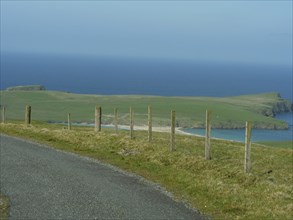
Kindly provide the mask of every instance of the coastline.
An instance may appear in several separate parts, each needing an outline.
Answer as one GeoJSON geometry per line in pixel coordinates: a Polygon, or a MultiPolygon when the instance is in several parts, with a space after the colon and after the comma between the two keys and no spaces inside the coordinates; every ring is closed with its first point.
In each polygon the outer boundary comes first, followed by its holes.
{"type": "MultiPolygon", "coordinates": [[[[189,136],[193,136],[202,138],[206,138],[205,137],[204,135],[190,133],[182,130],[180,130],[185,128],[180,127],[176,127],[175,129],[175,133],[177,134],[189,136]]],[[[169,126],[155,126],[151,128],[153,132],[159,132],[168,133],[171,131],[171,127],[169,126]]],[[[134,126],[134,130],[137,131],[146,131],[148,130],[148,126],[144,125],[145,126],[134,126]]],[[[72,125],[83,126],[87,126],[94,127],[94,124],[90,123],[72,123],[72,125]]],[[[214,137],[211,137],[211,139],[221,140],[235,142],[243,142],[241,141],[237,141],[237,140],[214,137]]],[[[130,126],[128,125],[118,125],[118,129],[121,130],[130,130],[130,126]]],[[[102,124],[102,128],[115,128],[115,125],[111,124],[102,124]]],[[[66,123],[59,123],[57,124],[62,124],[66,125],[66,123]]]]}
{"type": "MultiPolygon", "coordinates": [[[[171,127],[169,126],[153,126],[152,129],[152,131],[157,132],[163,132],[167,133],[171,131],[171,127]]],[[[146,131],[148,130],[148,126],[144,125],[145,126],[138,126],[134,125],[134,130],[139,131],[146,131]]],[[[194,135],[187,132],[185,132],[179,129],[183,129],[180,127],[175,128],[175,130],[176,134],[192,135],[194,135]]],[[[128,130],[130,129],[129,127],[131,126],[127,125],[118,125],[118,129],[123,130],[128,130]]],[[[115,126],[113,124],[110,124],[106,125],[101,125],[104,127],[114,128],[115,126]]]]}
{"type": "MultiPolygon", "coordinates": [[[[171,127],[169,126],[153,126],[152,129],[152,131],[157,132],[163,132],[167,133],[171,131],[171,127]]],[[[196,136],[200,137],[204,137],[205,136],[193,134],[180,130],[184,128],[180,127],[176,127],[175,130],[176,133],[179,134],[196,136]]],[[[82,123],[72,123],[73,127],[74,125],[79,126],[93,127],[96,126],[92,123],[80,122],[82,123]]],[[[134,125],[134,130],[139,131],[146,131],[148,130],[148,126],[146,125],[142,126],[138,126],[134,125]]],[[[121,130],[130,130],[130,126],[128,125],[118,125],[118,129],[121,130]]],[[[115,128],[115,125],[113,124],[101,124],[102,128],[115,128]]],[[[68,124],[64,122],[60,123],[56,122],[57,123],[51,122],[49,123],[56,124],[66,125],[68,124]]]]}
{"type": "MultiPolygon", "coordinates": [[[[277,117],[282,118],[284,122],[288,124],[288,129],[279,130],[277,129],[265,129],[253,128],[253,142],[262,141],[283,141],[292,140],[292,116],[293,116],[292,112],[283,114],[285,115],[279,114],[278,113],[277,117]]],[[[235,142],[239,142],[243,143],[245,139],[244,140],[245,134],[245,128],[240,128],[236,129],[226,128],[224,129],[213,126],[211,139],[223,140],[235,142]]],[[[205,136],[205,128],[201,127],[202,128],[196,128],[188,127],[190,128],[180,127],[176,127],[175,130],[176,134],[178,134],[190,136],[194,136],[204,138],[205,136]]],[[[153,126],[151,131],[158,132],[170,133],[172,127],[168,126],[153,126]]],[[[72,125],[78,126],[95,127],[94,123],[84,122],[73,122],[72,125]]],[[[148,126],[146,125],[134,125],[134,131],[148,131],[148,126]]],[[[130,130],[130,126],[128,125],[119,124],[118,127],[119,130],[130,130]]],[[[111,123],[109,124],[102,124],[102,128],[107,128],[114,129],[115,125],[111,123]]],[[[67,122],[49,122],[51,123],[58,124],[67,125],[67,122]]]]}

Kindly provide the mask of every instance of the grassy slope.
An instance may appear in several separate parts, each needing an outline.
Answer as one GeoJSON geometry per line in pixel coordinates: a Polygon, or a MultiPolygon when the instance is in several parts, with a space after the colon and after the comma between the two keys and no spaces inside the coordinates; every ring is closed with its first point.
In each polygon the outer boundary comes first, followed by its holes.
{"type": "Polygon", "coordinates": [[[276,93],[254,95],[223,98],[195,97],[170,97],[148,96],[109,96],[85,95],[51,91],[1,91],[1,105],[7,106],[7,118],[12,119],[23,119],[24,107],[27,103],[32,106],[33,112],[32,117],[37,120],[50,121],[66,121],[67,113],[71,111],[73,120],[78,121],[94,122],[94,113],[93,115],[95,105],[101,105],[103,108],[103,123],[111,123],[113,120],[113,109],[117,107],[119,110],[120,120],[120,124],[128,124],[128,110],[130,105],[134,108],[136,115],[136,124],[147,124],[147,105],[152,105],[153,109],[153,113],[154,125],[169,125],[170,110],[176,110],[178,125],[184,127],[191,127],[195,126],[200,127],[204,126],[205,116],[205,109],[213,110],[213,127],[219,127],[230,128],[243,127],[247,120],[254,121],[258,127],[272,128],[276,127],[283,128],[288,126],[284,123],[273,118],[266,117],[258,113],[261,109],[270,108],[271,104],[280,101],[276,93]]]}
{"type": "Polygon", "coordinates": [[[191,136],[176,135],[177,151],[169,152],[169,134],[163,133],[154,133],[154,139],[152,143],[147,143],[147,132],[135,132],[136,139],[130,140],[126,131],[122,131],[117,135],[110,130],[104,130],[100,133],[94,133],[92,128],[76,127],[72,131],[64,130],[61,126],[34,122],[32,126],[27,128],[19,124],[11,124],[1,125],[0,132],[33,139],[67,151],[73,152],[99,159],[143,176],[166,187],[169,191],[173,192],[176,198],[186,200],[201,211],[215,219],[292,219],[293,199],[293,175],[292,170],[293,150],[287,149],[265,147],[253,144],[251,153],[252,167],[251,174],[247,175],[243,174],[244,148],[242,144],[228,141],[212,140],[212,148],[213,160],[209,161],[204,160],[204,139],[191,136]]]}

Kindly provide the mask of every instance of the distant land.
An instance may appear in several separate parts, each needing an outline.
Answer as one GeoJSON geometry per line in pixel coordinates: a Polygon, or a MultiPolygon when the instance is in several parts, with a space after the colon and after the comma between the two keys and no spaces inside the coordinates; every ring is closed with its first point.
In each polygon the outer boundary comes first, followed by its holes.
{"type": "Polygon", "coordinates": [[[46,91],[44,87],[40,85],[33,86],[22,86],[14,87],[1,92],[0,96],[1,100],[1,106],[5,106],[7,110],[7,119],[23,119],[24,110],[24,106],[28,104],[32,106],[32,116],[33,120],[37,120],[51,122],[65,122],[67,119],[67,114],[71,113],[73,121],[81,123],[94,123],[94,109],[97,105],[102,106],[103,112],[102,124],[111,124],[114,120],[113,112],[114,108],[118,108],[119,116],[119,124],[126,125],[129,123],[129,107],[133,107],[135,114],[135,125],[147,125],[147,106],[151,105],[153,109],[153,126],[170,126],[170,114],[171,110],[176,110],[176,126],[184,128],[203,128],[205,125],[205,112],[207,109],[212,111],[212,128],[233,129],[245,128],[245,121],[254,121],[254,128],[269,129],[288,129],[288,123],[273,118],[276,114],[292,111],[293,107],[290,101],[282,98],[277,92],[249,95],[218,98],[212,97],[173,97],[157,96],[135,95],[98,95],[78,94],[56,91],[46,91]]]}
{"type": "Polygon", "coordinates": [[[25,86],[17,86],[9,87],[5,90],[10,91],[37,91],[46,90],[46,88],[44,86],[40,85],[29,85],[25,86]]]}

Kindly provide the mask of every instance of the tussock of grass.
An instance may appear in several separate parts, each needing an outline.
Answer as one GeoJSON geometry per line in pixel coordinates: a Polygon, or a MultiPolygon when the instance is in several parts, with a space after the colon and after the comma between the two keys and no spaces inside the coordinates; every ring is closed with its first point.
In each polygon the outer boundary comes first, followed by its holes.
{"type": "Polygon", "coordinates": [[[147,133],[143,131],[135,131],[135,140],[130,140],[127,131],[122,131],[117,135],[111,130],[104,130],[99,133],[95,133],[92,128],[81,128],[75,127],[71,132],[56,125],[50,125],[39,123],[28,127],[18,124],[9,124],[1,125],[1,132],[9,134],[33,139],[57,148],[96,158],[100,160],[120,167],[143,176],[148,179],[161,184],[178,199],[187,201],[202,212],[216,219],[292,219],[293,197],[293,151],[289,149],[275,148],[253,145],[251,154],[252,166],[252,172],[246,176],[243,172],[244,150],[243,144],[233,142],[217,140],[212,140],[212,149],[213,159],[209,161],[204,160],[204,138],[177,135],[176,140],[177,151],[169,152],[169,134],[163,133],[154,133],[154,139],[152,143],[147,143],[147,133]]]}

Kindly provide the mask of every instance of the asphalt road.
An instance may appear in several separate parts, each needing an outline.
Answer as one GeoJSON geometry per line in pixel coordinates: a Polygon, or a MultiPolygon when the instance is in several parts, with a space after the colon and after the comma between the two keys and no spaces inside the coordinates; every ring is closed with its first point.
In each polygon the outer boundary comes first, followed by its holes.
{"type": "Polygon", "coordinates": [[[67,153],[34,143],[11,137],[0,135],[1,151],[1,162],[0,166],[1,178],[1,192],[10,197],[10,219],[19,219],[23,220],[40,219],[138,219],[205,219],[195,211],[187,208],[181,203],[173,201],[169,195],[161,190],[154,184],[149,183],[141,178],[124,172],[94,160],[69,153],[67,153]]]}

